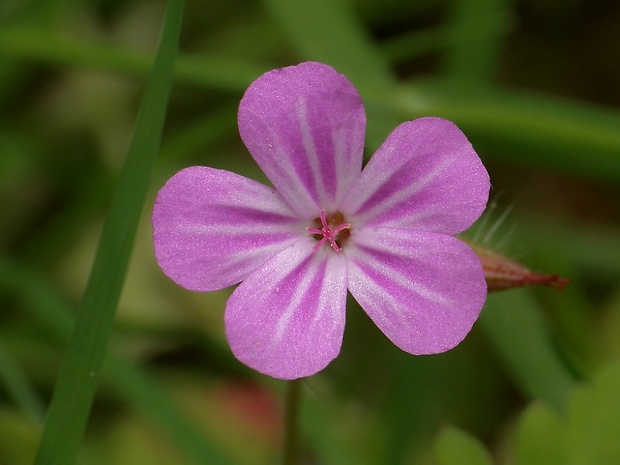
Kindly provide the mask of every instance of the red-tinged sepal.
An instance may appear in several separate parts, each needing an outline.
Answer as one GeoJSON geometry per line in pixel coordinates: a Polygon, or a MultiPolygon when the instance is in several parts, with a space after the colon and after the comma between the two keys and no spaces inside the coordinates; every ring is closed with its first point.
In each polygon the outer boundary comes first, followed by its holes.
{"type": "Polygon", "coordinates": [[[498,291],[521,287],[536,285],[544,285],[555,289],[562,290],[570,283],[569,279],[561,278],[556,274],[550,275],[538,273],[532,271],[518,262],[503,255],[478,244],[465,240],[472,248],[479,258],[482,264],[487,285],[489,292],[498,291]]]}

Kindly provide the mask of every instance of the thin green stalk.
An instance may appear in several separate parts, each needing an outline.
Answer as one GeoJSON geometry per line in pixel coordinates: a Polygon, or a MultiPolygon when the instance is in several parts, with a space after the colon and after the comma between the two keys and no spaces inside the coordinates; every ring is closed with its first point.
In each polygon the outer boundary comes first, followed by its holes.
{"type": "Polygon", "coordinates": [[[69,465],[75,463],[97,387],[123,284],[141,212],[145,199],[151,170],[157,153],[171,87],[184,6],[183,0],[171,0],[168,4],[162,36],[156,60],[139,110],[133,139],[117,184],[107,221],[105,225],[74,330],[68,344],[50,405],[44,430],[35,461],[35,465],[69,465]]]}
{"type": "Polygon", "coordinates": [[[484,329],[491,343],[506,365],[522,390],[534,398],[541,399],[559,412],[564,412],[569,394],[577,383],[576,377],[566,365],[553,344],[543,322],[539,306],[529,290],[515,290],[502,293],[493,293],[488,296],[487,303],[478,322],[484,329]]]}
{"type": "Polygon", "coordinates": [[[288,382],[287,386],[285,412],[282,465],[291,465],[295,464],[298,452],[298,422],[301,392],[301,379],[297,379],[288,382]]]}

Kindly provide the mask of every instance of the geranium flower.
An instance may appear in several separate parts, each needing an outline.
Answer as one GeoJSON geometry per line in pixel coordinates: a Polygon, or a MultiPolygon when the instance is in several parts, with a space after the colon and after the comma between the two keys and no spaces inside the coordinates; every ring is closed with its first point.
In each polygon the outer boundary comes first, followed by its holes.
{"type": "Polygon", "coordinates": [[[453,236],[469,227],[485,209],[490,186],[487,172],[466,137],[453,123],[439,118],[422,118],[399,125],[362,169],[366,117],[360,96],[348,79],[324,64],[310,62],[265,73],[250,86],[239,104],[238,123],[242,141],[274,187],[269,187],[231,172],[205,167],[190,167],[174,175],[158,193],[152,217],[156,258],[163,271],[180,286],[197,291],[214,291],[241,282],[228,299],[225,312],[225,331],[236,359],[261,372],[283,380],[304,377],[320,371],[338,355],[343,338],[347,289],[377,326],[396,346],[411,354],[435,354],[451,349],[467,336],[486,299],[486,286],[481,263],[470,247],[453,236]]]}

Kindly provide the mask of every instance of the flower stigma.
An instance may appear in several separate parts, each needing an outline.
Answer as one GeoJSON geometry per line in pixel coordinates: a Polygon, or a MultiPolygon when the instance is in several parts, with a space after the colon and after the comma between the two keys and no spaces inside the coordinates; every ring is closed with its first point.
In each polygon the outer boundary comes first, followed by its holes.
{"type": "Polygon", "coordinates": [[[314,236],[318,243],[314,248],[316,250],[328,241],[333,249],[338,253],[342,253],[342,244],[345,239],[349,237],[350,233],[351,224],[346,222],[344,216],[340,211],[327,217],[326,210],[321,210],[320,217],[313,219],[317,227],[307,227],[306,230],[314,236]]]}

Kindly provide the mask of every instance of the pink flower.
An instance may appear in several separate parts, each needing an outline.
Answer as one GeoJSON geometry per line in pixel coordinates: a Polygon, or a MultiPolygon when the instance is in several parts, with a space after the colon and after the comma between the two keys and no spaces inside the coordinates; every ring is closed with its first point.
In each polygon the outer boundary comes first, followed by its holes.
{"type": "Polygon", "coordinates": [[[174,175],[158,193],[152,217],[156,258],[163,271],[180,286],[197,291],[213,291],[241,282],[226,303],[225,328],[232,351],[239,360],[258,371],[277,378],[292,379],[312,375],[327,366],[340,352],[344,328],[347,289],[384,334],[398,347],[411,354],[434,354],[454,348],[467,334],[480,313],[487,294],[481,262],[469,246],[453,236],[469,227],[484,211],[490,187],[488,174],[466,137],[453,123],[439,118],[420,118],[397,126],[362,171],[362,162],[366,119],[361,97],[351,83],[329,66],[310,62],[265,73],[248,88],[240,104],[238,122],[242,140],[274,188],[227,171],[204,167],[190,167],[174,175]]]}

